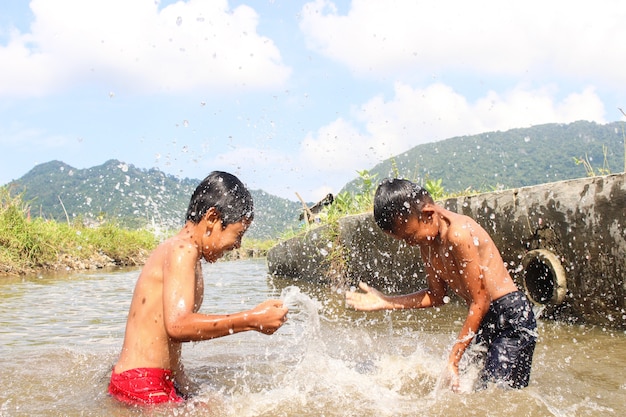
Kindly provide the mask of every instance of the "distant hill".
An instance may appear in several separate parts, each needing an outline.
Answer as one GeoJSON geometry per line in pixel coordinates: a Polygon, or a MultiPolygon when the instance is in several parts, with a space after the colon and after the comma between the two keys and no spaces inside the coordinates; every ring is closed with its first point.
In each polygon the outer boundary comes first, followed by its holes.
{"type": "MultiPolygon", "coordinates": [[[[583,121],[568,124],[547,124],[524,128],[451,138],[433,143],[419,145],[401,154],[386,160],[369,170],[371,174],[377,174],[379,181],[398,172],[401,177],[419,181],[427,179],[437,180],[442,178],[442,185],[447,193],[459,192],[469,188],[479,191],[489,191],[499,188],[511,188],[584,177],[586,173],[584,166],[575,164],[574,158],[589,158],[594,169],[602,168],[604,161],[603,147],[605,147],[608,166],[612,173],[624,171],[624,135],[626,123],[616,122],[604,125],[583,121]]],[[[360,183],[358,178],[346,184],[343,191],[355,191],[360,183]]]]}
{"type": "MultiPolygon", "coordinates": [[[[604,125],[582,121],[569,124],[548,124],[500,132],[490,132],[477,135],[456,137],[434,143],[422,144],[382,162],[369,170],[371,174],[377,174],[379,180],[397,173],[403,177],[420,181],[427,179],[442,179],[445,192],[458,192],[469,188],[480,191],[533,185],[560,180],[584,177],[586,173],[584,166],[575,164],[574,158],[588,158],[594,169],[602,168],[605,158],[611,172],[622,172],[624,168],[624,134],[626,123],[616,122],[604,125]]],[[[21,178],[8,185],[17,192],[23,192],[23,199],[31,203],[31,215],[63,221],[79,217],[85,221],[96,221],[101,217],[118,219],[124,225],[135,227],[153,224],[164,229],[179,228],[182,224],[191,193],[200,179],[180,179],[156,169],[144,170],[116,160],[110,160],[102,165],[87,169],[76,169],[62,162],[54,161],[38,165],[21,178]]],[[[255,203],[255,220],[246,236],[259,239],[275,238],[288,228],[297,227],[301,204],[256,190],[251,190],[255,203]]],[[[361,181],[357,178],[344,186],[343,191],[356,191],[361,181]]]]}
{"type": "MultiPolygon", "coordinates": [[[[134,228],[149,225],[166,230],[182,227],[191,194],[201,179],[181,179],[164,173],[156,169],[144,170],[116,160],[110,160],[102,165],[86,169],[77,169],[59,161],[52,161],[38,165],[22,177],[8,185],[16,193],[23,193],[23,199],[31,204],[31,215],[62,221],[80,218],[87,222],[96,222],[102,218],[113,219],[128,227],[134,228]]],[[[275,238],[288,227],[297,226],[300,204],[257,190],[251,190],[255,205],[255,220],[245,236],[260,239],[275,238]]]]}

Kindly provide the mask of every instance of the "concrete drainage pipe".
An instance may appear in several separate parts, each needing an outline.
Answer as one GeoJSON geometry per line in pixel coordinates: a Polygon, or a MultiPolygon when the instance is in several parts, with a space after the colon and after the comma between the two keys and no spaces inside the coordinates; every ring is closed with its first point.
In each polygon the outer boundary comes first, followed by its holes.
{"type": "Polygon", "coordinates": [[[565,271],[560,261],[556,255],[549,250],[541,249],[536,249],[528,252],[523,258],[522,263],[524,270],[524,284],[526,292],[533,302],[544,305],[559,305],[564,301],[567,289],[567,284],[565,271]]]}

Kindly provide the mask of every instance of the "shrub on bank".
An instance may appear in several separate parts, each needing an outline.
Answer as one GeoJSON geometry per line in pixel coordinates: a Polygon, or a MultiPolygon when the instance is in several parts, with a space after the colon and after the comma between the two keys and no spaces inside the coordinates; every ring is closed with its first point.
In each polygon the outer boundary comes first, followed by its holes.
{"type": "Polygon", "coordinates": [[[0,273],[20,274],[39,269],[85,269],[98,268],[111,265],[124,265],[129,266],[142,264],[145,258],[158,242],[154,234],[146,230],[127,230],[108,222],[96,227],[87,227],[77,220],[75,224],[61,223],[41,218],[30,218],[29,205],[22,200],[21,196],[11,196],[7,187],[0,187],[0,273]]]}

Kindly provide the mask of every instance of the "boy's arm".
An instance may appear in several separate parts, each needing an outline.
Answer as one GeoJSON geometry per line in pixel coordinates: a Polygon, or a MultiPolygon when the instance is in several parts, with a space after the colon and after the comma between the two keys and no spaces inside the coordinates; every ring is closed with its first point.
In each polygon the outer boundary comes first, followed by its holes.
{"type": "Polygon", "coordinates": [[[477,246],[474,243],[472,234],[466,229],[460,229],[455,232],[459,239],[453,245],[453,256],[462,268],[461,283],[464,287],[465,293],[469,295],[468,306],[468,314],[460,331],[457,339],[451,350],[448,363],[448,367],[455,378],[453,382],[453,389],[458,388],[458,367],[461,357],[471,342],[474,336],[477,332],[490,306],[491,301],[490,296],[485,286],[484,277],[481,270],[480,259],[477,246]]]}
{"type": "Polygon", "coordinates": [[[362,282],[359,283],[359,287],[364,293],[350,292],[346,292],[346,301],[348,305],[358,310],[366,311],[423,308],[434,307],[444,304],[444,299],[447,287],[445,283],[437,273],[429,261],[426,248],[420,248],[423,262],[426,269],[428,288],[412,293],[404,295],[388,296],[362,282]]]}
{"type": "Polygon", "coordinates": [[[357,310],[366,311],[389,310],[396,309],[413,308],[409,306],[418,305],[426,296],[426,290],[422,290],[418,292],[406,295],[394,296],[386,296],[379,291],[363,282],[359,282],[359,288],[364,292],[356,292],[350,291],[346,292],[346,303],[357,310]]]}
{"type": "Polygon", "coordinates": [[[438,306],[443,304],[446,291],[445,283],[434,274],[434,271],[428,271],[428,288],[409,294],[392,296],[388,296],[362,282],[359,283],[359,288],[364,292],[356,292],[348,291],[346,294],[346,301],[348,305],[358,310],[366,311],[408,309],[425,308],[438,306]]]}
{"type": "Polygon", "coordinates": [[[216,315],[208,315],[194,312],[195,294],[195,267],[197,260],[195,253],[189,248],[184,246],[175,248],[169,262],[165,262],[163,274],[163,304],[164,322],[167,333],[173,339],[179,342],[206,340],[245,331],[254,330],[268,334],[274,333],[286,320],[287,310],[280,300],[269,300],[262,303],[250,310],[232,314],[216,315]]]}

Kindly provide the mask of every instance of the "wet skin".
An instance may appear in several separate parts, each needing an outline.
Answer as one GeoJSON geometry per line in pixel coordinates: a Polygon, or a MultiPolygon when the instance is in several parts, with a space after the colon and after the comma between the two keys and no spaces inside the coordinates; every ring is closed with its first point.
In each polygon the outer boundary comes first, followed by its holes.
{"type": "Polygon", "coordinates": [[[287,310],[280,300],[268,300],[247,311],[223,315],[202,314],[198,312],[203,302],[204,286],[201,261],[214,262],[230,250],[240,247],[241,240],[251,222],[246,220],[223,227],[218,211],[211,207],[199,224],[188,221],[178,234],[161,243],[150,256],[142,270],[136,284],[128,316],[123,346],[119,359],[114,368],[115,372],[119,373],[129,369],[146,367],[172,370],[175,378],[182,391],[192,388],[184,373],[180,358],[182,342],[206,340],[245,331],[255,330],[269,335],[274,333],[287,319],[287,310]]]}
{"type": "Polygon", "coordinates": [[[390,236],[404,241],[411,245],[418,245],[427,275],[428,288],[407,295],[387,296],[363,283],[359,284],[362,292],[348,292],[345,297],[348,304],[356,309],[368,311],[386,309],[424,308],[439,306],[447,301],[446,295],[449,289],[466,301],[468,308],[468,314],[450,354],[448,362],[448,378],[453,389],[458,390],[458,365],[461,357],[471,342],[492,301],[518,289],[505,266],[499,251],[486,231],[471,218],[451,212],[434,204],[427,204],[420,213],[396,219],[390,236]]]}

